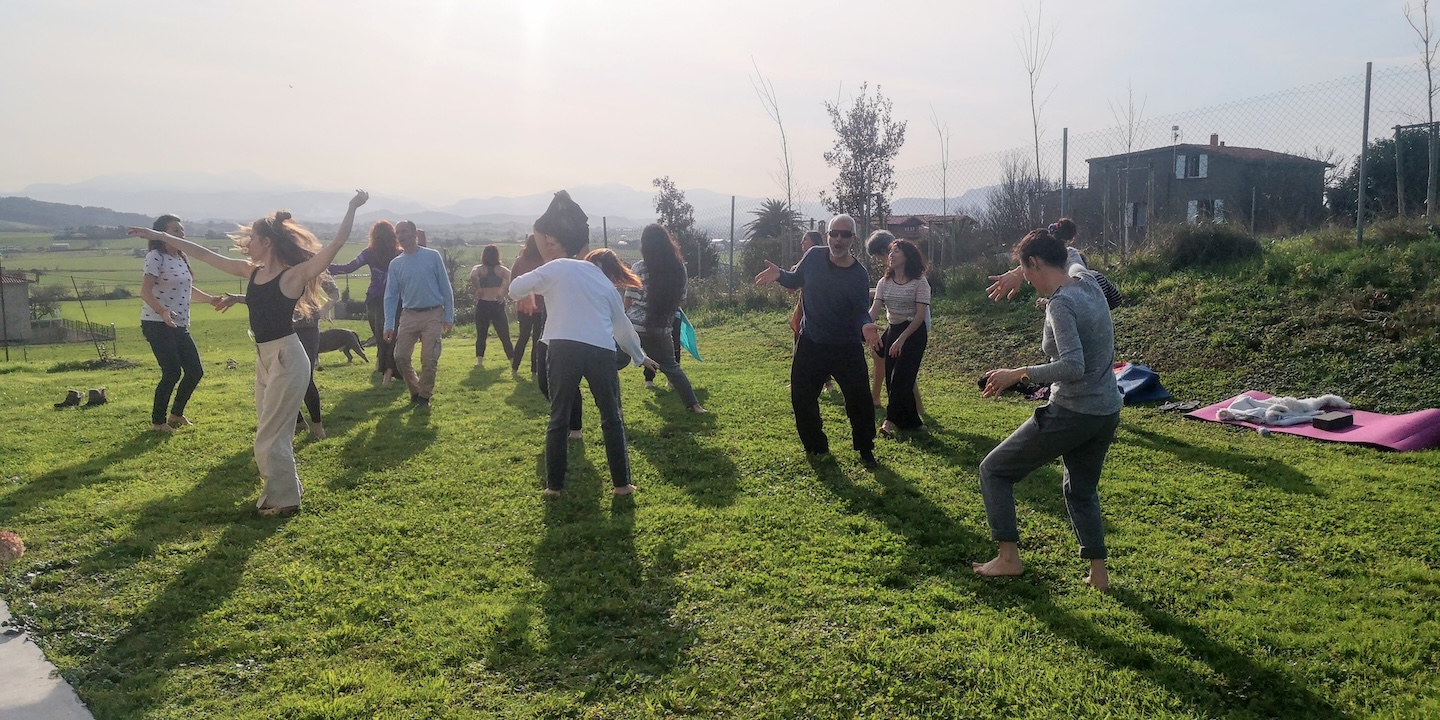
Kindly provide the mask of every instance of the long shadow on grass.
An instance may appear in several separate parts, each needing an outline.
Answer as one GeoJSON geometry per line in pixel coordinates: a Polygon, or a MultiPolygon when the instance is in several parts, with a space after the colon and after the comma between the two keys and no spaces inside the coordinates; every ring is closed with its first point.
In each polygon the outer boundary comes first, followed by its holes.
{"type": "Polygon", "coordinates": [[[1284,463],[1264,456],[1231,452],[1213,447],[1198,446],[1177,438],[1126,424],[1122,428],[1134,437],[1136,446],[1169,453],[1181,462],[1209,467],[1242,476],[1250,483],[1257,485],[1267,485],[1286,492],[1319,496],[1325,496],[1324,492],[1312,484],[1307,476],[1284,463]]]}
{"type": "Polygon", "coordinates": [[[325,422],[330,433],[338,437],[346,434],[357,425],[362,424],[372,415],[403,402],[408,396],[404,388],[403,381],[395,380],[402,387],[398,390],[393,387],[384,387],[377,384],[370,389],[350,392],[343,395],[337,403],[326,413],[325,422]]]}
{"type": "MultiPolygon", "coordinates": [[[[99,647],[86,663],[66,675],[98,717],[139,717],[168,702],[171,694],[166,687],[168,675],[179,668],[206,665],[228,668],[241,657],[224,657],[224,652],[197,642],[193,629],[229,598],[239,585],[253,549],[288,521],[255,517],[251,500],[259,486],[247,451],[221,461],[185,495],[154,501],[140,510],[131,528],[132,536],[102,550],[80,564],[80,573],[112,575],[160,554],[169,546],[181,547],[192,542],[204,542],[208,549],[171,579],[140,611],[118,623],[125,631],[99,647]],[[207,532],[219,527],[219,537],[201,539],[207,532]]],[[[77,643],[95,641],[97,637],[78,635],[77,643]]],[[[86,648],[75,648],[75,654],[87,654],[86,648]]]]}
{"type": "MultiPolygon", "coordinates": [[[[989,452],[1005,438],[992,438],[955,432],[932,422],[930,426],[931,439],[927,439],[922,435],[914,438],[927,452],[950,458],[955,464],[974,468],[977,473],[980,463],[989,452]],[[938,438],[948,438],[951,442],[942,442],[938,438]]],[[[1018,504],[1036,508],[1069,524],[1069,514],[1063,498],[1063,475],[1056,468],[1057,460],[1032,473],[1014,486],[1015,499],[1018,504]]]]}
{"type": "Polygon", "coordinates": [[[1215,677],[1203,676],[1107,634],[1088,619],[1076,616],[1053,600],[1047,588],[1027,577],[1015,580],[985,580],[969,574],[968,561],[989,557],[995,548],[985,535],[962,526],[909,482],[882,464],[873,471],[879,490],[854,484],[830,456],[809,459],[818,479],[847,504],[848,510],[873,517],[907,540],[910,553],[902,566],[881,582],[889,588],[912,587],[918,574],[954,577],[978,599],[999,611],[1023,610],[1047,625],[1052,633],[1101,658],[1107,665],[1128,668],[1197,709],[1202,716],[1222,716],[1238,711],[1254,712],[1259,717],[1343,717],[1342,713],[1309,690],[1296,686],[1289,675],[1261,666],[1241,652],[1209,638],[1202,629],[1165,613],[1132,593],[1116,590],[1118,600],[1140,616],[1153,631],[1174,637],[1184,643],[1190,656],[1210,666],[1215,677]]]}
{"type": "MultiPolygon", "coordinates": [[[[656,397],[645,403],[647,409],[660,416],[665,423],[658,432],[649,433],[631,426],[627,428],[627,438],[632,448],[644,455],[657,472],[663,482],[683,487],[698,505],[714,507],[733,505],[738,492],[738,471],[730,453],[723,449],[707,448],[696,441],[695,433],[713,430],[716,421],[713,414],[696,415],[673,397],[656,397]]],[[[697,391],[697,398],[704,402],[703,391],[697,391]]]]}
{"type": "MultiPolygon", "coordinates": [[[[611,497],[608,472],[592,463],[577,443],[572,443],[565,496],[545,504],[544,535],[534,553],[534,574],[546,587],[539,599],[538,617],[529,604],[516,606],[489,641],[486,655],[487,663],[533,689],[579,691],[588,699],[623,692],[640,676],[661,676],[673,667],[681,651],[689,644],[693,634],[670,619],[680,593],[675,581],[679,568],[672,545],[662,544],[647,563],[635,549],[635,500],[611,497]],[[535,623],[544,622],[543,641],[532,637],[535,623]]],[[[544,473],[542,461],[536,471],[544,473]]]]}
{"type": "Polygon", "coordinates": [[[109,478],[107,474],[115,464],[141,455],[162,445],[170,439],[170,435],[149,431],[138,433],[110,452],[75,464],[55,469],[33,478],[15,490],[0,497],[0,522],[6,521],[40,505],[48,500],[63,496],[71,491],[99,483],[105,483],[109,478]]]}
{"type": "Polygon", "coordinates": [[[373,428],[349,433],[340,461],[349,469],[357,472],[338,474],[330,485],[335,489],[346,489],[367,482],[362,473],[382,470],[400,465],[435,442],[437,434],[431,423],[429,410],[406,406],[393,408],[383,413],[373,428]]]}
{"type": "Polygon", "coordinates": [[[1043,585],[1027,584],[1022,580],[984,580],[976,578],[964,583],[977,591],[975,597],[1002,612],[1020,609],[1045,624],[1052,633],[1100,659],[1107,667],[1126,669],[1165,690],[1168,694],[1187,705],[1198,717],[1344,718],[1349,716],[1307,688],[1298,685],[1292,675],[1262,665],[1238,650],[1212,639],[1203,628],[1170,615],[1137,594],[1122,588],[1112,588],[1111,597],[1139,617],[1152,632],[1177,639],[1185,648],[1182,653],[1187,659],[1207,665],[1210,673],[1198,674],[1180,663],[1148,651],[1104,631],[1090,619],[1078,615],[1058,604],[1043,585]]]}
{"type": "Polygon", "coordinates": [[[461,386],[475,390],[486,390],[500,380],[502,372],[508,374],[509,370],[509,363],[502,354],[498,358],[492,357],[492,362],[498,364],[487,366],[472,366],[469,372],[460,382],[461,386]]]}

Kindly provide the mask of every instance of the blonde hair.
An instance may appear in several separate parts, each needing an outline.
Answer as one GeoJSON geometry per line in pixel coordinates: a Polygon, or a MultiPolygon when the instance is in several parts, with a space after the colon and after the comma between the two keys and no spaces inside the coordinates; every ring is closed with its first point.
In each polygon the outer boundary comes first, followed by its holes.
{"type": "MultiPolygon", "coordinates": [[[[242,226],[230,236],[237,249],[248,255],[250,245],[257,238],[263,236],[270,241],[272,256],[289,269],[310,259],[321,249],[322,245],[314,235],[294,221],[290,212],[282,210],[260,219],[247,228],[242,226]]],[[[327,274],[321,273],[308,281],[301,297],[297,300],[296,313],[301,318],[312,318],[328,300],[322,287],[327,274]]]]}

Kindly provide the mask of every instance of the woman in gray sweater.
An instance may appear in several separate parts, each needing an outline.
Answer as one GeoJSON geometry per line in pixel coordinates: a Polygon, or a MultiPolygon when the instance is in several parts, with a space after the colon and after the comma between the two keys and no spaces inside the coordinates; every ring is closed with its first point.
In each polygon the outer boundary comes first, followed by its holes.
{"type": "Polygon", "coordinates": [[[1069,248],[1046,229],[1036,229],[1023,238],[1012,253],[1019,267],[993,279],[990,297],[1013,296],[1023,279],[1048,300],[1041,348],[1051,361],[1042,365],[987,371],[983,396],[994,397],[1020,381],[1051,384],[1050,400],[982,460],[980,471],[981,487],[992,538],[1000,544],[997,556],[988,562],[972,564],[975,572],[987,576],[1021,575],[1013,484],[1060,456],[1064,465],[1063,493],[1082,557],[1091,563],[1085,582],[1101,590],[1109,589],[1103,526],[1097,488],[1106,454],[1115,436],[1123,400],[1113,374],[1114,340],[1112,321],[1104,292],[1075,249],[1069,248]]]}

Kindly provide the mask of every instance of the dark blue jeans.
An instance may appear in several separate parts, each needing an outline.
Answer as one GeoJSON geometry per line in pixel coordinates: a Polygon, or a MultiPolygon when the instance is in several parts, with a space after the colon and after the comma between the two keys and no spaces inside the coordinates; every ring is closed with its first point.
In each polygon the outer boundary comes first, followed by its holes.
{"type": "Polygon", "coordinates": [[[1074,533],[1080,546],[1080,558],[1103,559],[1107,557],[1098,487],[1104,461],[1119,424],[1119,413],[1101,416],[1076,413],[1053,404],[1047,404],[1036,409],[1033,415],[988,454],[980,466],[981,489],[992,539],[998,542],[1019,542],[1013,485],[1059,456],[1063,461],[1063,495],[1074,533]]]}
{"type": "Polygon", "coordinates": [[[587,382],[599,413],[607,461],[613,485],[618,488],[630,485],[630,471],[624,426],[621,416],[619,379],[615,364],[615,350],[568,340],[555,340],[548,343],[547,354],[551,412],[547,428],[545,449],[547,488],[554,490],[563,490],[568,461],[568,438],[572,413],[579,404],[579,388],[582,378],[587,382]]]}
{"type": "Polygon", "coordinates": [[[142,333],[150,345],[162,372],[161,379],[155,390],[152,408],[152,424],[159,425],[167,422],[166,408],[174,391],[174,400],[170,414],[182,417],[189,399],[204,374],[203,367],[192,337],[185,327],[171,327],[160,321],[142,321],[142,333]]]}

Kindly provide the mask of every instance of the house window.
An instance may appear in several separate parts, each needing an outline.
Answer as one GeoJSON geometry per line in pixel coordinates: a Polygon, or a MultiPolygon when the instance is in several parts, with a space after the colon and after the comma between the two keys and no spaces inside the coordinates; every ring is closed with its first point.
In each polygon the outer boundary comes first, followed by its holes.
{"type": "Polygon", "coordinates": [[[1196,155],[1176,155],[1176,179],[1199,178],[1208,178],[1208,154],[1201,153],[1196,155]]]}
{"type": "Polygon", "coordinates": [[[1190,200],[1187,205],[1186,223],[1190,225],[1195,225],[1216,216],[1218,220],[1217,212],[1223,212],[1223,201],[1215,201],[1203,200],[1190,200]]]}
{"type": "Polygon", "coordinates": [[[1124,219],[1125,227],[1138,227],[1143,228],[1147,226],[1147,209],[1145,203],[1129,203],[1126,207],[1125,215],[1124,219]]]}
{"type": "Polygon", "coordinates": [[[1226,220],[1226,215],[1224,201],[1223,199],[1217,199],[1213,201],[1213,222],[1218,223],[1224,223],[1226,220]]]}

